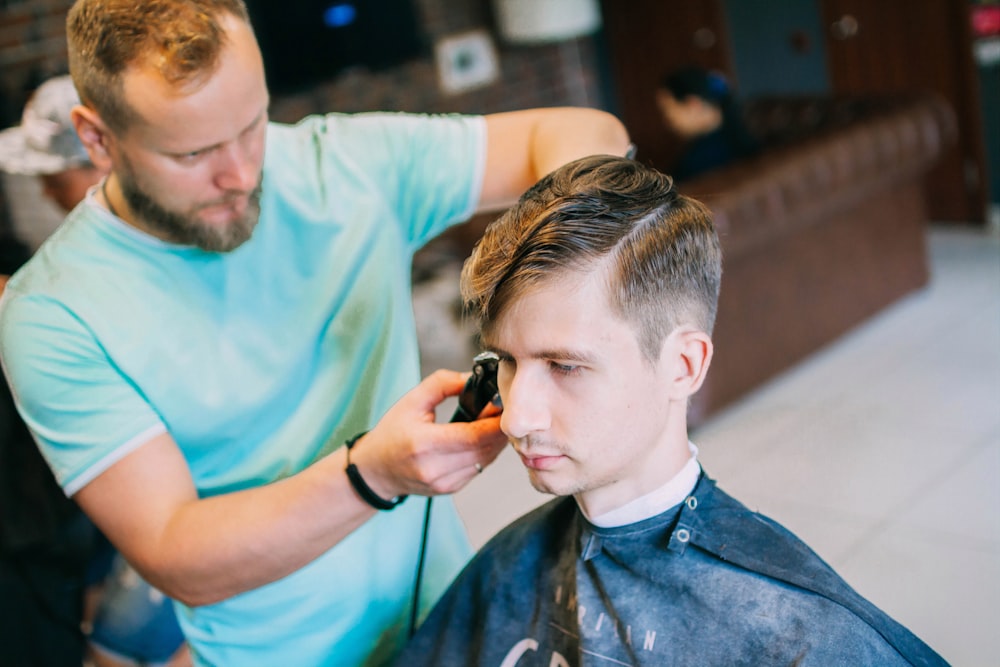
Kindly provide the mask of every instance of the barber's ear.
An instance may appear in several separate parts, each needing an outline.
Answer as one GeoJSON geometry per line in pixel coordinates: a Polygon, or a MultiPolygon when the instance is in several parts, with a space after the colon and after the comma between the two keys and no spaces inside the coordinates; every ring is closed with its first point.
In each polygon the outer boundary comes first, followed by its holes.
{"type": "Polygon", "coordinates": [[[82,105],[77,105],[71,111],[71,120],[78,135],[89,156],[92,163],[101,171],[108,172],[111,168],[111,160],[108,148],[113,137],[100,117],[93,109],[82,105]]]}
{"type": "Polygon", "coordinates": [[[682,327],[674,331],[665,342],[663,353],[669,355],[670,362],[670,394],[672,399],[685,400],[697,392],[703,383],[711,362],[714,348],[710,335],[698,329],[682,327]]]}

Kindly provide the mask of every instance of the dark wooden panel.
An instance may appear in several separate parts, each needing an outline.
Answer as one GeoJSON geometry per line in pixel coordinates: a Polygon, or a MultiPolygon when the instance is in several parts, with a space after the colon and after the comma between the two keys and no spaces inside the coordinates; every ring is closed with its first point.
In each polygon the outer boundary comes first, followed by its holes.
{"type": "Polygon", "coordinates": [[[896,91],[930,90],[939,93],[951,103],[958,117],[959,137],[958,143],[945,153],[925,181],[930,217],[934,221],[984,222],[987,201],[984,141],[967,3],[962,0],[822,0],[822,11],[827,30],[827,54],[832,88],[837,93],[882,93],[896,91]]]}
{"type": "Polygon", "coordinates": [[[713,336],[715,354],[705,384],[692,399],[688,422],[696,427],[708,417],[831,342],[888,305],[927,283],[924,201],[918,181],[910,181],[875,195],[817,224],[790,231],[768,246],[766,251],[728,259],[725,263],[718,318],[713,336]]]}
{"type": "Polygon", "coordinates": [[[734,78],[729,33],[721,0],[687,0],[681,3],[665,2],[661,0],[605,0],[602,5],[612,67],[622,118],[639,150],[638,159],[662,167],[670,164],[673,153],[654,102],[654,91],[665,74],[688,65],[697,65],[725,73],[730,79],[734,78]]]}

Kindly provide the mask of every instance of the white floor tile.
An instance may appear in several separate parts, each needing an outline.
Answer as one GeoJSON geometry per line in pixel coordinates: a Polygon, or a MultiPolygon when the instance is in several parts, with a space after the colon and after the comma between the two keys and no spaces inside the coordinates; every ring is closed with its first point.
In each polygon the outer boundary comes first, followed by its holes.
{"type": "Polygon", "coordinates": [[[997,482],[1000,471],[1000,430],[976,446],[957,464],[940,472],[940,476],[921,491],[911,504],[889,518],[894,526],[915,530],[930,530],[943,538],[972,549],[1000,551],[1000,486],[997,482]]]}
{"type": "Polygon", "coordinates": [[[839,573],[862,594],[930,645],[955,666],[975,667],[997,665],[1000,657],[1000,554],[996,549],[972,549],[937,533],[929,522],[923,529],[899,528],[890,529],[858,546],[853,557],[838,568],[839,573]]]}

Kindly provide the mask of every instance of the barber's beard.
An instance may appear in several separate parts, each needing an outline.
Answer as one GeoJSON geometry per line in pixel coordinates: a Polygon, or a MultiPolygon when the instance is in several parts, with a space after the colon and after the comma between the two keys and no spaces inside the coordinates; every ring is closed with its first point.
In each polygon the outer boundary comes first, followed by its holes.
{"type": "MultiPolygon", "coordinates": [[[[167,240],[178,244],[195,246],[209,252],[229,252],[240,246],[251,237],[260,216],[260,198],[262,189],[260,182],[249,195],[249,201],[243,214],[224,225],[209,224],[197,219],[197,208],[184,213],[171,210],[162,205],[140,186],[130,165],[125,164],[118,174],[119,183],[123,196],[131,212],[152,231],[161,233],[167,240]]],[[[243,193],[235,193],[209,203],[215,205],[238,200],[247,195],[243,193]]]]}

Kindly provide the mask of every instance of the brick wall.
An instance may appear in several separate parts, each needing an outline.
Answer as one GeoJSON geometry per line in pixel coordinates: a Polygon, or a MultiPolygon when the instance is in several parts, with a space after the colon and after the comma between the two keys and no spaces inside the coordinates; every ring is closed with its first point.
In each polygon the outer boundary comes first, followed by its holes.
{"type": "Polygon", "coordinates": [[[499,58],[500,74],[498,81],[486,87],[457,95],[446,95],[439,90],[435,63],[432,57],[419,59],[384,72],[371,72],[361,69],[348,71],[304,94],[276,98],[272,110],[272,117],[277,120],[294,120],[310,112],[332,110],[349,112],[375,109],[426,112],[456,112],[483,113],[541,106],[569,105],[607,107],[601,95],[602,86],[598,78],[596,39],[584,38],[553,45],[507,47],[495,34],[489,3],[485,0],[414,0],[429,42],[474,29],[488,29],[493,35],[499,58]]]}
{"type": "MultiPolygon", "coordinates": [[[[355,111],[374,109],[437,112],[452,111],[482,113],[528,107],[566,104],[601,107],[606,106],[601,97],[594,38],[585,38],[552,45],[507,47],[494,35],[500,63],[500,79],[488,87],[453,96],[439,92],[436,65],[431,55],[379,73],[358,69],[346,71],[304,93],[275,97],[271,115],[277,120],[293,121],[308,113],[330,110],[355,111]]],[[[5,127],[16,122],[29,91],[46,78],[66,71],[65,15],[73,0],[0,0],[0,124],[5,127]]],[[[413,0],[430,44],[443,37],[483,27],[494,32],[489,0],[413,0]]]]}
{"type": "Polygon", "coordinates": [[[17,121],[27,93],[48,77],[66,71],[65,14],[73,0],[0,0],[0,121],[5,127],[17,121]]]}
{"type": "MultiPolygon", "coordinates": [[[[431,48],[438,39],[476,29],[486,29],[493,35],[500,69],[498,81],[486,87],[451,96],[440,91],[436,66],[432,55],[380,72],[357,69],[345,71],[306,92],[274,97],[270,115],[276,121],[293,122],[308,114],[327,111],[397,110],[401,111],[485,113],[540,106],[574,105],[607,108],[598,67],[599,45],[596,38],[583,38],[552,45],[522,46],[505,45],[496,34],[489,0],[412,0],[431,48]]],[[[0,0],[0,128],[17,123],[27,96],[41,82],[54,75],[66,72],[65,17],[74,0],[0,0]]],[[[20,218],[26,210],[42,216],[49,209],[21,199],[38,196],[34,184],[8,178],[0,182],[0,233],[29,224],[33,228],[47,228],[51,221],[11,220],[12,214],[20,218]]]]}

